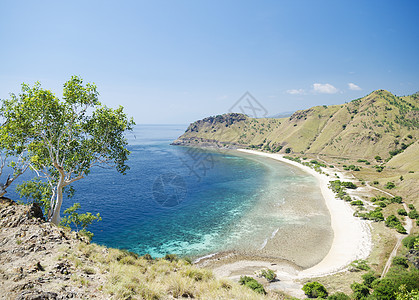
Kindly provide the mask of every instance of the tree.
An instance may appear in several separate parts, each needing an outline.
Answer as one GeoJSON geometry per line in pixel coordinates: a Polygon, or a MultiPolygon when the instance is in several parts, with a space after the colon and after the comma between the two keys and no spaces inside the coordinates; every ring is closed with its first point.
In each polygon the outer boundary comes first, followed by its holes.
{"type": "Polygon", "coordinates": [[[94,234],[90,232],[85,229],[90,225],[91,225],[93,221],[97,220],[98,221],[102,220],[98,212],[96,216],[88,212],[84,214],[80,214],[77,212],[81,207],[79,203],[75,203],[73,206],[65,210],[63,213],[67,215],[61,220],[61,225],[71,228],[70,227],[73,223],[76,228],[77,233],[81,227],[81,232],[86,235],[91,240],[94,234]]]}
{"type": "Polygon", "coordinates": [[[30,167],[41,177],[45,178],[51,187],[51,207],[48,214],[48,220],[55,224],[59,224],[64,188],[88,175],[92,167],[98,166],[115,168],[119,172],[124,174],[129,168],[125,163],[130,153],[126,147],[127,143],[124,133],[132,128],[135,123],[124,114],[122,106],[116,109],[107,108],[99,103],[96,85],[88,83],[83,86],[83,80],[74,75],[69,81],[64,84],[63,100],[58,99],[51,91],[42,89],[39,82],[32,87],[22,84],[22,92],[19,97],[12,95],[12,99],[3,101],[1,110],[6,121],[4,126],[5,130],[27,147],[30,158],[30,167]]]}
{"type": "Polygon", "coordinates": [[[23,141],[17,137],[13,135],[6,130],[7,125],[4,116],[3,110],[0,107],[0,117],[1,121],[0,134],[0,177],[4,176],[5,180],[2,182],[0,182],[0,197],[4,196],[8,187],[29,168],[30,162],[27,155],[27,149],[23,143],[23,141]]]}
{"type": "Polygon", "coordinates": [[[328,295],[328,293],[325,287],[321,284],[317,282],[309,282],[304,285],[302,289],[306,295],[310,298],[326,298],[328,295]]]}
{"type": "Polygon", "coordinates": [[[369,289],[366,285],[355,282],[352,285],[351,283],[351,288],[353,292],[354,299],[363,299],[369,295],[369,289]]]}

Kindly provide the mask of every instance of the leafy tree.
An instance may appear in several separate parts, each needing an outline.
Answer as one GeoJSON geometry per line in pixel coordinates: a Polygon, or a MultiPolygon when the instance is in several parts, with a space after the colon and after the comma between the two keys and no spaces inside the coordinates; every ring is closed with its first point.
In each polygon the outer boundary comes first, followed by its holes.
{"type": "Polygon", "coordinates": [[[263,277],[270,282],[276,281],[275,280],[277,276],[273,270],[269,269],[264,269],[262,270],[261,271],[261,276],[263,277]]]}
{"type": "Polygon", "coordinates": [[[286,148],[285,151],[285,153],[289,154],[290,152],[291,154],[291,148],[286,148]]]}
{"type": "Polygon", "coordinates": [[[369,295],[369,289],[366,285],[355,282],[352,285],[351,283],[351,288],[353,292],[354,299],[363,299],[369,295]]]}
{"type": "Polygon", "coordinates": [[[304,285],[302,289],[306,295],[310,298],[321,298],[325,299],[328,295],[328,293],[325,287],[321,284],[317,282],[309,282],[304,285]]]}
{"type": "Polygon", "coordinates": [[[3,127],[16,140],[27,146],[30,157],[31,168],[40,176],[45,178],[51,187],[51,207],[48,214],[48,219],[57,225],[60,221],[60,212],[63,199],[63,189],[88,175],[93,166],[114,167],[119,172],[124,174],[129,168],[125,163],[128,157],[127,142],[124,134],[127,130],[131,130],[134,123],[132,119],[128,120],[122,108],[112,109],[101,105],[98,99],[98,93],[95,85],[88,83],[84,85],[81,78],[74,76],[64,84],[63,100],[58,99],[51,91],[42,89],[40,83],[36,83],[32,88],[26,84],[22,84],[22,92],[19,97],[12,95],[12,99],[3,101],[1,110],[6,121],[3,127]]]}
{"type": "Polygon", "coordinates": [[[374,287],[374,290],[372,294],[377,299],[390,300],[394,299],[394,296],[397,289],[396,285],[389,279],[385,278],[381,280],[380,280],[378,284],[374,287]]]}
{"type": "Polygon", "coordinates": [[[258,282],[254,278],[246,276],[241,276],[239,280],[239,283],[248,287],[258,293],[262,294],[266,294],[266,292],[263,286],[263,285],[258,282]]]}
{"type": "Polygon", "coordinates": [[[362,275],[363,283],[366,286],[370,288],[372,287],[372,283],[377,279],[377,277],[374,273],[374,272],[369,271],[371,272],[365,273],[367,274],[362,275]]]}
{"type": "Polygon", "coordinates": [[[84,214],[80,214],[77,212],[81,207],[79,203],[75,203],[73,206],[65,210],[64,213],[65,216],[62,219],[60,224],[66,227],[70,227],[73,223],[78,233],[80,228],[80,231],[91,239],[94,234],[86,230],[87,226],[91,225],[95,220],[99,221],[102,220],[98,212],[96,216],[88,212],[84,214]]]}
{"type": "Polygon", "coordinates": [[[327,300],[350,300],[350,297],[344,293],[342,292],[337,292],[333,294],[329,296],[328,296],[327,300]]]}
{"type": "Polygon", "coordinates": [[[401,285],[398,292],[396,292],[395,297],[396,295],[396,300],[419,300],[419,290],[415,290],[409,291],[407,290],[405,285],[401,285]]]}
{"type": "Polygon", "coordinates": [[[385,186],[386,189],[392,189],[396,187],[394,183],[392,182],[387,182],[385,186]]]}
{"type": "Polygon", "coordinates": [[[402,266],[402,267],[407,268],[409,267],[407,258],[403,257],[399,257],[397,256],[395,257],[394,257],[392,262],[394,266],[395,265],[402,266]]]}

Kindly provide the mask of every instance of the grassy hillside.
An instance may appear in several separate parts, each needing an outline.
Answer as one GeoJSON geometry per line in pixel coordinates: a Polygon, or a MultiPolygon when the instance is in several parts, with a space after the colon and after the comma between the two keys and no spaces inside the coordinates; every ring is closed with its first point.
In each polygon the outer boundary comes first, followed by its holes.
{"type": "Polygon", "coordinates": [[[268,295],[261,295],[246,287],[228,280],[216,279],[210,270],[197,268],[185,260],[178,259],[172,255],[159,259],[153,259],[149,256],[140,257],[134,253],[92,244],[78,234],[46,222],[42,220],[42,212],[33,206],[17,205],[8,199],[0,198],[0,299],[162,299],[192,298],[199,299],[278,299],[278,295],[272,292],[268,295]]]}
{"type": "Polygon", "coordinates": [[[419,94],[401,97],[396,96],[385,90],[377,90],[362,98],[357,99],[341,105],[325,106],[318,106],[305,110],[298,111],[288,118],[276,119],[269,118],[263,119],[250,118],[242,114],[229,114],[208,118],[192,123],[183,135],[173,143],[177,145],[227,147],[232,148],[243,147],[281,153],[290,152],[295,154],[313,157],[321,156],[328,161],[338,160],[345,160],[350,164],[355,163],[359,160],[367,160],[368,164],[362,163],[362,172],[367,180],[373,180],[377,177],[390,181],[397,181],[401,175],[405,180],[399,185],[403,192],[414,202],[413,196],[407,188],[412,188],[416,190],[415,183],[419,178],[419,167],[418,163],[419,149],[417,142],[419,135],[419,94]],[[383,172],[377,172],[376,166],[384,166],[383,172]],[[376,160],[375,156],[380,156],[382,160],[376,160]]]}

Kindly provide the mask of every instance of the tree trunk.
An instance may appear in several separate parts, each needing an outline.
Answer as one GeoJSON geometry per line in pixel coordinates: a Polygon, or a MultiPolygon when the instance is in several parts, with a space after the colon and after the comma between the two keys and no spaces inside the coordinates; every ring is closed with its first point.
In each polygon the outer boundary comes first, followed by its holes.
{"type": "Polygon", "coordinates": [[[57,187],[57,192],[55,204],[52,215],[51,222],[52,223],[58,225],[59,225],[60,221],[61,221],[60,214],[61,207],[63,199],[64,178],[63,173],[62,175],[60,171],[60,176],[59,181],[57,187]]]}

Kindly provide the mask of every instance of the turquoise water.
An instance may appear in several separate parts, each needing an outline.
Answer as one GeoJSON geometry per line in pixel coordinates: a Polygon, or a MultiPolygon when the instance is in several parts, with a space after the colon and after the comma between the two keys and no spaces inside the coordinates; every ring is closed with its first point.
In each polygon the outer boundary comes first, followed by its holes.
{"type": "Polygon", "coordinates": [[[281,163],[250,155],[233,152],[222,152],[215,150],[195,149],[170,145],[170,143],[184,132],[186,125],[138,125],[129,137],[129,148],[132,153],[128,162],[131,168],[125,176],[118,174],[115,170],[94,169],[88,177],[75,183],[76,195],[71,199],[65,200],[63,210],[76,202],[80,202],[83,211],[100,212],[103,220],[92,225],[89,229],[95,234],[93,241],[107,246],[127,249],[142,255],[149,252],[154,258],[170,253],[196,257],[224,250],[251,249],[257,250],[262,247],[268,238],[292,220],[302,219],[288,210],[281,215],[281,209],[286,201],[301,198],[302,188],[311,187],[317,191],[311,191],[313,197],[321,198],[313,178],[281,163]]]}

